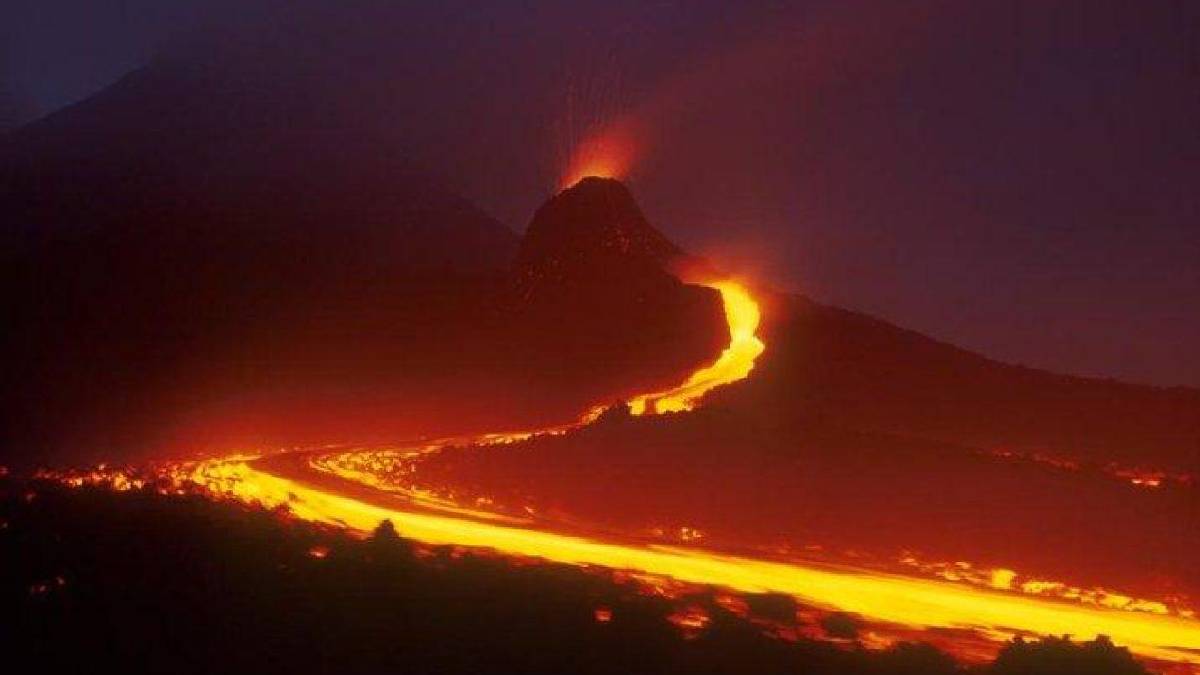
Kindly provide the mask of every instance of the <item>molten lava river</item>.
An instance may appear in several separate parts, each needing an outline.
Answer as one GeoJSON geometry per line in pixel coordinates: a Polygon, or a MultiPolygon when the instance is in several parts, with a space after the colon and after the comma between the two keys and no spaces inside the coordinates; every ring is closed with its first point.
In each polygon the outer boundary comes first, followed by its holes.
{"type": "MultiPolygon", "coordinates": [[[[489,510],[485,503],[459,504],[396,480],[429,456],[451,445],[501,446],[540,434],[562,434],[593,422],[604,410],[596,407],[575,423],[532,431],[478,435],[383,449],[316,449],[168,464],[137,473],[103,468],[86,473],[45,474],[75,485],[97,483],[124,490],[152,480],[165,481],[181,490],[199,490],[211,496],[274,508],[285,507],[295,517],[367,535],[386,518],[405,537],[430,545],[448,545],[489,551],[502,555],[613,571],[650,592],[667,594],[694,586],[720,588],[730,607],[738,607],[737,594],[773,592],[791,596],[815,615],[842,611],[856,615],[870,627],[861,640],[869,646],[884,646],[897,639],[925,639],[967,661],[991,657],[1002,643],[1018,635],[1070,635],[1081,641],[1104,635],[1165,670],[1200,673],[1200,622],[1190,610],[1165,611],[1163,604],[1110,594],[1099,600],[1080,593],[1045,594],[1038,588],[1012,583],[1013,571],[995,570],[982,580],[924,576],[828,562],[704,548],[687,537],[674,546],[546,519],[530,512],[525,518],[489,510]]],[[[628,402],[632,415],[690,411],[711,388],[748,377],[765,346],[758,336],[760,309],[747,287],[725,280],[706,284],[721,293],[732,341],[715,362],[696,371],[676,388],[634,396],[628,402]]],[[[680,627],[703,625],[705,619],[680,611],[680,627]]]]}

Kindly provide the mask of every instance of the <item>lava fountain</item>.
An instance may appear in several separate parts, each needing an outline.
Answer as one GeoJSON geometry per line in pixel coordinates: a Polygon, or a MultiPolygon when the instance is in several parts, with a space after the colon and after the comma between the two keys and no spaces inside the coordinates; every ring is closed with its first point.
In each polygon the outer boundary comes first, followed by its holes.
{"type": "Polygon", "coordinates": [[[628,122],[618,122],[580,141],[573,150],[561,183],[561,188],[568,188],[588,177],[622,179],[627,176],[634,162],[637,145],[632,124],[628,122]]]}

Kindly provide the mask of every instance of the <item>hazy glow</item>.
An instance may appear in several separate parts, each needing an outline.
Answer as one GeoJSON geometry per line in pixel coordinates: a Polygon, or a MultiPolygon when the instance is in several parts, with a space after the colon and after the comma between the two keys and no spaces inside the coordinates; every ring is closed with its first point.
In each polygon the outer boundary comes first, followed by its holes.
{"type": "Polygon", "coordinates": [[[602,178],[623,179],[628,175],[636,155],[636,145],[631,131],[623,126],[616,126],[608,130],[586,139],[578,144],[574,149],[560,185],[563,189],[570,187],[586,177],[593,176],[602,178]]]}

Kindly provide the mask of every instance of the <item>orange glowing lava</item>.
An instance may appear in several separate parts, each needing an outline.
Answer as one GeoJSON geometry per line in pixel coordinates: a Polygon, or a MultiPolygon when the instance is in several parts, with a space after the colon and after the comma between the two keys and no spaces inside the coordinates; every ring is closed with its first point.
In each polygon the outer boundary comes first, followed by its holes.
{"type": "MultiPolygon", "coordinates": [[[[336,526],[364,536],[388,519],[403,536],[426,544],[476,548],[506,555],[618,571],[655,589],[677,583],[713,586],[741,593],[781,593],[821,610],[851,613],[882,625],[911,630],[964,630],[998,643],[1020,634],[1067,635],[1086,641],[1102,634],[1142,656],[1174,662],[1200,671],[1200,621],[1187,614],[1162,612],[1157,605],[1130,602],[1116,594],[1095,597],[1093,602],[1003,569],[975,571],[960,564],[950,567],[908,561],[922,576],[911,576],[847,566],[734,555],[699,547],[700,533],[688,528],[685,544],[668,546],[632,537],[590,533],[553,523],[489,513],[486,502],[466,505],[404,486],[403,479],[422,457],[453,443],[496,445],[527,438],[534,433],[563,433],[589,422],[592,412],[582,422],[517,434],[487,434],[377,452],[324,450],[263,458],[239,457],[166,465],[154,476],[171,490],[200,489],[210,496],[287,510],[297,519],[336,526]]],[[[730,280],[708,283],[722,294],[731,341],[715,362],[698,370],[676,388],[632,397],[630,407],[637,414],[690,410],[712,388],[747,377],[765,346],[757,335],[760,308],[746,288],[730,280]]],[[[92,474],[63,474],[59,479],[74,486],[106,480],[120,490],[149,482],[122,471],[101,470],[92,474]]],[[[698,608],[684,607],[671,619],[687,631],[702,630],[709,618],[698,608]]],[[[963,658],[978,658],[975,646],[941,645],[963,658]]],[[[602,623],[612,619],[608,608],[598,608],[594,619],[602,623]]],[[[319,558],[329,553],[315,550],[309,554],[319,558]]]]}
{"type": "MultiPolygon", "coordinates": [[[[1196,477],[1192,474],[1184,472],[1170,472],[1142,467],[1125,466],[1114,462],[1110,462],[1094,469],[1110,478],[1125,482],[1132,486],[1147,489],[1156,489],[1168,487],[1181,488],[1192,488],[1196,482],[1196,477]]],[[[1085,470],[1085,466],[1080,460],[1038,452],[1025,452],[1000,448],[988,450],[987,455],[1008,461],[1033,463],[1061,471],[1078,472],[1085,470]]]]}
{"type": "Polygon", "coordinates": [[[715,387],[745,379],[752,369],[757,358],[765,349],[765,345],[757,335],[760,318],[760,309],[745,287],[733,281],[724,280],[705,284],[720,291],[731,339],[729,345],[714,363],[695,372],[683,383],[669,390],[636,396],[628,402],[632,414],[676,412],[692,410],[703,395],[715,387]]]}
{"type": "Polygon", "coordinates": [[[846,567],[774,561],[725,554],[692,547],[668,546],[616,540],[604,541],[583,536],[509,525],[452,514],[407,511],[402,500],[386,505],[330,491],[305,479],[273,475],[240,458],[232,461],[212,460],[181,469],[177,481],[202,486],[211,494],[271,508],[287,507],[297,519],[334,525],[366,536],[383,520],[390,520],[405,537],[433,545],[450,545],[486,549],[504,554],[583,566],[596,566],[751,593],[780,592],[819,608],[852,613],[877,622],[916,629],[969,629],[998,642],[1018,634],[1071,635],[1084,641],[1103,634],[1139,655],[1200,667],[1200,621],[1180,616],[1122,610],[1044,598],[1024,593],[846,567]]]}
{"type": "Polygon", "coordinates": [[[1194,618],[1194,611],[1190,607],[1176,603],[1172,605],[1162,601],[1138,598],[1104,588],[1084,588],[1059,581],[1029,578],[1012,569],[1002,568],[979,568],[966,561],[942,562],[923,562],[910,555],[905,555],[899,562],[924,574],[952,582],[969,584],[1001,590],[1035,595],[1099,607],[1128,611],[1162,614],[1173,614],[1186,618],[1194,618]]]}

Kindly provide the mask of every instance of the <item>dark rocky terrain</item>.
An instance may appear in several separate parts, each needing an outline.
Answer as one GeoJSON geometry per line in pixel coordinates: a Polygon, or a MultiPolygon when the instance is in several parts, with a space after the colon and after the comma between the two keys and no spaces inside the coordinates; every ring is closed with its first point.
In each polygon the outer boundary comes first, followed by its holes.
{"type": "MultiPolygon", "coordinates": [[[[152,490],[121,493],[91,489],[77,490],[0,478],[0,552],[8,563],[0,571],[0,640],[11,661],[52,673],[107,671],[130,673],[326,672],[333,673],[743,673],[846,673],[884,675],[1062,675],[1135,675],[1147,672],[1124,651],[1104,642],[1077,644],[1054,638],[1008,645],[992,664],[965,668],[931,647],[907,642],[877,653],[857,647],[857,623],[849,616],[827,624],[843,645],[807,640],[785,642],[767,636],[748,620],[730,614],[703,591],[683,600],[708,610],[713,619],[697,636],[686,640],[667,620],[674,602],[637,594],[634,588],[573,568],[551,565],[523,565],[441,549],[420,551],[385,524],[366,542],[295,523],[279,514],[185,496],[163,496],[152,490]],[[596,609],[609,609],[610,621],[596,621],[596,609]]],[[[753,619],[780,618],[780,601],[769,597],[749,600],[753,619]]]]}

